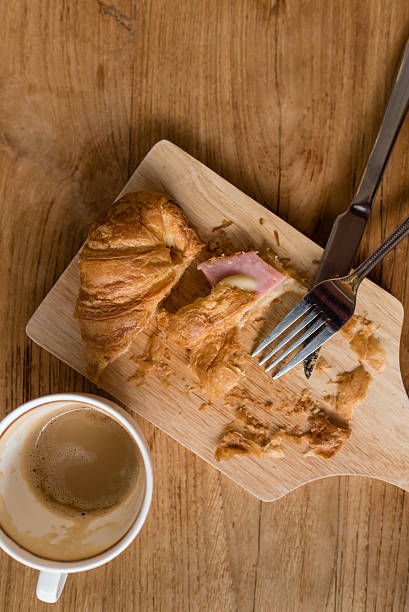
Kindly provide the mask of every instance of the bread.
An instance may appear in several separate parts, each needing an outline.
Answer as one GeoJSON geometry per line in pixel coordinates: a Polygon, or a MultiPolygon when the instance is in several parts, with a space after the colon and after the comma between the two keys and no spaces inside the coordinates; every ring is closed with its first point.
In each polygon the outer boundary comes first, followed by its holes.
{"type": "Polygon", "coordinates": [[[208,296],[197,299],[173,314],[163,310],[157,316],[158,327],[183,347],[189,350],[190,364],[200,383],[210,399],[220,399],[246,376],[242,366],[244,355],[240,334],[240,329],[249,317],[255,317],[257,313],[276,298],[290,290],[297,290],[300,286],[284,269],[280,271],[265,263],[253,251],[226,257],[213,258],[208,262],[200,264],[199,268],[216,284],[208,296]],[[247,271],[258,270],[256,281],[264,287],[261,293],[225,283],[228,279],[235,281],[240,277],[236,274],[245,267],[247,271]],[[223,272],[229,276],[221,278],[223,272]],[[231,270],[235,276],[230,276],[231,270]]]}
{"type": "Polygon", "coordinates": [[[173,338],[177,339],[179,344],[190,350],[198,344],[202,344],[206,337],[215,333],[220,333],[238,325],[244,315],[257,301],[257,295],[253,292],[242,290],[238,288],[221,285],[217,285],[208,296],[198,298],[193,302],[181,308],[174,315],[164,310],[158,313],[157,321],[160,328],[173,338]]]}
{"type": "Polygon", "coordinates": [[[175,315],[163,310],[158,314],[157,321],[159,328],[185,348],[190,351],[190,365],[197,376],[201,386],[206,392],[210,399],[221,397],[230,389],[235,386],[244,375],[243,371],[240,366],[242,359],[242,352],[239,340],[239,325],[246,313],[257,302],[257,295],[253,292],[245,291],[238,288],[218,285],[208,296],[196,299],[193,303],[181,308],[175,315]]]}
{"type": "Polygon", "coordinates": [[[80,254],[80,289],[74,316],[78,319],[84,344],[88,375],[96,383],[105,367],[126,351],[137,334],[144,329],[161,301],[166,297],[194,258],[204,246],[197,234],[190,226],[182,211],[167,195],[146,191],[125,194],[116,202],[91,226],[86,244],[80,254]]]}

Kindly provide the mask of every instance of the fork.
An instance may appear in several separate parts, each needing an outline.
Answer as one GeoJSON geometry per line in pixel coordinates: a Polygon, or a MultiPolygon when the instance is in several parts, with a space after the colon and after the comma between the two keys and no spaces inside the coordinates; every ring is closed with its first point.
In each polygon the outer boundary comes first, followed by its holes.
{"type": "Polygon", "coordinates": [[[271,350],[259,361],[260,365],[266,364],[279,350],[284,349],[282,353],[265,367],[266,372],[270,371],[301,344],[305,344],[300,351],[280,370],[272,378],[277,379],[302,361],[312,353],[316,351],[347,323],[354,313],[358,288],[363,280],[375,266],[409,234],[409,215],[403,222],[382,244],[375,252],[371,255],[354,271],[347,276],[330,279],[320,282],[292,309],[251,354],[253,358],[268,346],[285,331],[297,322],[296,326],[271,350]],[[286,346],[293,338],[294,340],[290,345],[286,346]]]}

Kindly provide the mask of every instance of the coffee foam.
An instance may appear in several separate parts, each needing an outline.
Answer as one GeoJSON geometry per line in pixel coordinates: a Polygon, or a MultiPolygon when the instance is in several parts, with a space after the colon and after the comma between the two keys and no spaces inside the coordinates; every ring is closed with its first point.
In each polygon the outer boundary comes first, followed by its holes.
{"type": "Polygon", "coordinates": [[[135,483],[138,466],[138,452],[132,439],[123,427],[113,419],[91,408],[79,408],[59,414],[43,426],[26,458],[26,470],[29,481],[42,502],[53,507],[53,511],[70,517],[102,514],[122,501],[135,483]]]}

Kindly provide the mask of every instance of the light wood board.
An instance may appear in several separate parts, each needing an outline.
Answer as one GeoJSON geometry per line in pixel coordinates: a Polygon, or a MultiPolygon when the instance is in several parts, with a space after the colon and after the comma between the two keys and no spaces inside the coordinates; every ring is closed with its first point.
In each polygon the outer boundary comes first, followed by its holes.
{"type": "MultiPolygon", "coordinates": [[[[369,281],[364,281],[359,293],[357,310],[379,325],[378,335],[387,353],[387,365],[382,376],[372,372],[374,378],[364,402],[355,411],[350,439],[337,455],[328,460],[315,457],[304,457],[301,448],[286,444],[284,459],[236,457],[229,461],[216,462],[214,452],[223,428],[232,418],[233,412],[220,401],[204,411],[198,411],[201,404],[207,401],[205,394],[196,387],[189,393],[186,387],[195,385],[195,380],[187,365],[185,354],[176,345],[170,344],[171,365],[175,373],[168,388],[154,375],[140,388],[126,382],[136,369],[129,354],[142,354],[148,336],[145,332],[136,339],[129,352],[108,368],[100,385],[131,410],[141,415],[214,466],[257,497],[266,501],[277,499],[302,484],[323,477],[342,474],[359,474],[381,479],[409,490],[409,434],[407,426],[409,418],[409,402],[402,383],[398,358],[403,309],[399,301],[369,281]]],[[[226,219],[234,222],[225,232],[237,249],[272,247],[280,257],[288,257],[303,276],[311,281],[323,250],[285,222],[255,202],[202,164],[168,141],[160,141],[149,152],[119,195],[131,190],[150,189],[168,193],[179,203],[204,240],[217,239],[221,235],[212,230],[226,219]]],[[[81,373],[85,374],[82,343],[77,322],[72,316],[79,285],[78,262],[76,256],[41,304],[27,325],[27,334],[37,343],[81,373]]],[[[273,401],[277,388],[299,393],[307,386],[301,367],[274,383],[250,358],[247,365],[249,375],[244,385],[255,399],[273,401]]],[[[359,363],[345,341],[337,337],[325,347],[325,357],[332,366],[331,375],[352,369],[359,363]]],[[[171,299],[170,308],[191,299],[204,290],[199,272],[191,270],[171,299]]],[[[316,399],[335,391],[325,374],[314,374],[308,386],[316,399]]],[[[296,298],[290,296],[271,308],[275,318],[279,318],[296,298]]],[[[271,424],[277,418],[274,414],[266,413],[265,420],[271,424]]],[[[254,326],[252,339],[264,332],[254,326]]]]}

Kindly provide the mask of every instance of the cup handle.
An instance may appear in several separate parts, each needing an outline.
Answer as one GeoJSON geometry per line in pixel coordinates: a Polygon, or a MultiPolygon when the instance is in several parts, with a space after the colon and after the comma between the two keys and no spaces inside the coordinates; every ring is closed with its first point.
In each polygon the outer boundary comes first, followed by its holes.
{"type": "Polygon", "coordinates": [[[67,578],[67,573],[63,572],[59,573],[54,572],[40,571],[37,583],[36,594],[38,599],[47,603],[56,603],[61,594],[67,578]]]}

